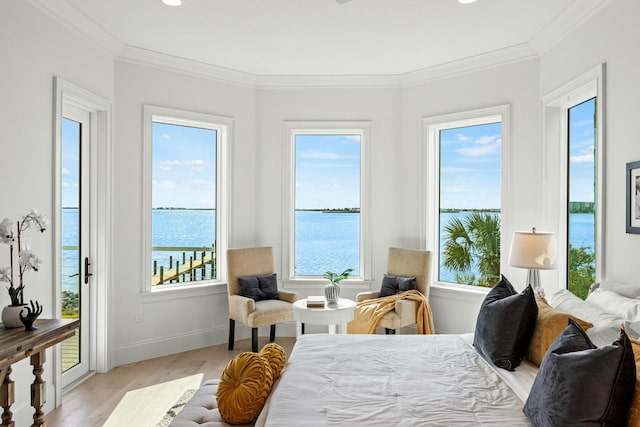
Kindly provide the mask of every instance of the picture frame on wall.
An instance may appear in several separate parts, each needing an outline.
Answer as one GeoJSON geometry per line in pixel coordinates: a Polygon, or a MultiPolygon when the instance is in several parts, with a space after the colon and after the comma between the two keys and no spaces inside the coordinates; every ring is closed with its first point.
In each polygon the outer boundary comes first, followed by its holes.
{"type": "Polygon", "coordinates": [[[632,234],[640,234],[640,161],[626,163],[626,187],[627,191],[626,204],[626,232],[632,234]]]}

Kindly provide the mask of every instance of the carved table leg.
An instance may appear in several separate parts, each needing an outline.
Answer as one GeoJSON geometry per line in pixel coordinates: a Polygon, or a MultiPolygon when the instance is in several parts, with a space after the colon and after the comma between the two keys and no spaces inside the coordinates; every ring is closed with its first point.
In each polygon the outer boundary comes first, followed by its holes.
{"type": "Polygon", "coordinates": [[[0,425],[2,427],[13,427],[16,425],[12,420],[12,413],[10,409],[11,406],[14,402],[15,397],[14,390],[14,382],[9,378],[12,371],[10,366],[2,369],[0,376],[3,379],[0,388],[0,405],[4,409],[1,418],[2,422],[0,425]]]}
{"type": "Polygon", "coordinates": [[[33,367],[33,373],[35,378],[33,383],[31,386],[31,404],[35,410],[33,418],[35,420],[31,427],[36,427],[45,426],[45,415],[42,408],[46,402],[46,382],[41,378],[44,371],[43,365],[46,361],[45,350],[42,351],[31,356],[30,360],[33,367]]]}

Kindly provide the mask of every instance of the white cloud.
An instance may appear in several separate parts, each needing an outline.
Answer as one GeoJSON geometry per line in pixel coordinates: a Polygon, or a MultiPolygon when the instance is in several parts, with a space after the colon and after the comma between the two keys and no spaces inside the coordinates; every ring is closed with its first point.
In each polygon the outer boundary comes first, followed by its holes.
{"type": "Polygon", "coordinates": [[[155,188],[161,190],[171,190],[177,188],[178,186],[174,181],[168,180],[153,180],[152,185],[155,188]]]}
{"type": "Polygon", "coordinates": [[[467,173],[474,172],[475,170],[471,168],[450,167],[443,167],[441,170],[442,173],[467,173]]]}
{"type": "Polygon", "coordinates": [[[592,145],[585,149],[579,151],[579,153],[574,155],[570,156],[570,162],[575,164],[582,163],[594,163],[594,146],[592,145]]]}
{"type": "Polygon", "coordinates": [[[459,142],[468,142],[472,141],[472,138],[461,133],[457,133],[459,134],[456,134],[456,137],[459,142]]]}
{"type": "Polygon", "coordinates": [[[174,160],[170,160],[162,161],[158,164],[158,168],[163,171],[171,171],[177,168],[185,167],[193,171],[197,172],[201,172],[205,170],[208,165],[207,161],[199,159],[183,161],[174,160]]]}
{"type": "Polygon", "coordinates": [[[322,152],[308,151],[300,154],[301,159],[302,158],[309,159],[328,160],[332,160],[339,159],[342,157],[337,153],[327,152],[322,152]]]}
{"type": "Polygon", "coordinates": [[[167,140],[171,139],[170,135],[166,134],[162,134],[161,137],[161,138],[167,140]]]}
{"type": "Polygon", "coordinates": [[[465,156],[474,157],[481,156],[485,156],[496,153],[500,148],[500,143],[495,142],[493,143],[482,142],[480,145],[470,146],[461,148],[456,150],[457,153],[465,156]]]}
{"type": "Polygon", "coordinates": [[[67,176],[71,175],[70,171],[67,168],[63,167],[62,170],[62,176],[67,176]]]}
{"type": "Polygon", "coordinates": [[[198,180],[191,180],[185,183],[186,185],[189,189],[198,190],[211,190],[215,189],[215,184],[211,181],[204,180],[200,179],[196,179],[198,180]]]}

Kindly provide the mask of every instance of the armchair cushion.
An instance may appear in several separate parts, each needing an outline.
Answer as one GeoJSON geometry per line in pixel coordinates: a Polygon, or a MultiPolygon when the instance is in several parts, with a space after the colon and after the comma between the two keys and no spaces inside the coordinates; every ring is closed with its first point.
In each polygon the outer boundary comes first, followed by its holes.
{"type": "Polygon", "coordinates": [[[274,274],[256,276],[238,277],[238,283],[240,291],[239,294],[245,297],[259,301],[271,299],[278,299],[279,297],[277,285],[277,276],[275,272],[274,274]]]}
{"type": "Polygon", "coordinates": [[[404,277],[385,274],[383,278],[379,297],[384,297],[404,292],[408,290],[412,290],[417,288],[416,277],[404,277]]]}

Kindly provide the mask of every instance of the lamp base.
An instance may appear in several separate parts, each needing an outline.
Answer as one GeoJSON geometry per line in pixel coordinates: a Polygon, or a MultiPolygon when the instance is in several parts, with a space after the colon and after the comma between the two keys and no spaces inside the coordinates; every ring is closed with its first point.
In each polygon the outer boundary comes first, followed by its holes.
{"type": "Polygon", "coordinates": [[[527,274],[527,278],[526,280],[528,285],[531,285],[533,289],[536,296],[545,297],[544,289],[542,287],[540,283],[539,270],[537,269],[529,269],[527,274]]]}

